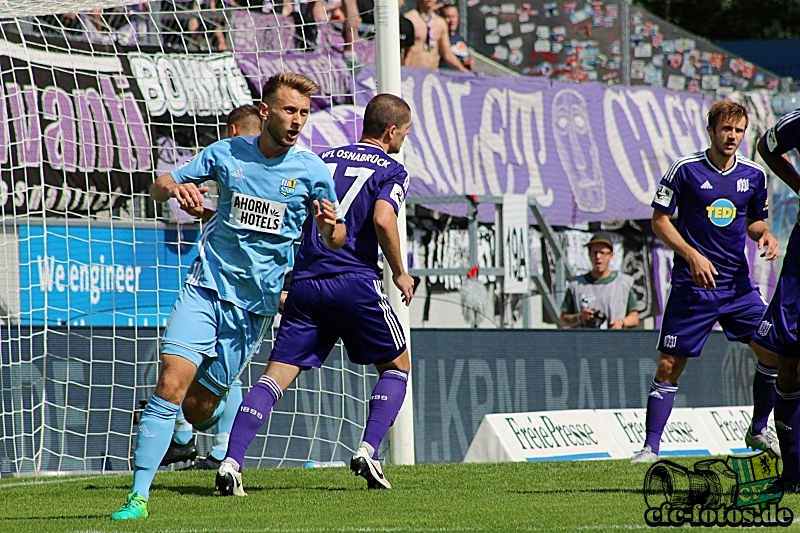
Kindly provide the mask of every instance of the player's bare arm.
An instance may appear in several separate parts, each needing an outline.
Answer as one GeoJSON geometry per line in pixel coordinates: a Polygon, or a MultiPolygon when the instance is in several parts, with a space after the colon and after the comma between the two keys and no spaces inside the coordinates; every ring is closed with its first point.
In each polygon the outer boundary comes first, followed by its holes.
{"type": "Polygon", "coordinates": [[[777,258],[779,251],[779,244],[777,240],[770,231],[767,224],[764,220],[754,220],[747,218],[747,234],[750,239],[756,242],[759,250],[766,247],[766,250],[760,255],[768,261],[771,261],[777,258]]]}
{"type": "Polygon", "coordinates": [[[378,240],[384,255],[385,260],[391,268],[393,282],[402,294],[403,300],[406,306],[410,305],[413,294],[414,283],[413,279],[405,270],[401,253],[399,232],[397,226],[397,216],[392,205],[387,201],[379,199],[375,204],[373,220],[378,240]]]}
{"type": "Polygon", "coordinates": [[[758,152],[771,170],[796,193],[800,194],[800,176],[786,155],[772,152],[768,150],[763,136],[757,143],[757,148],[758,152]]]}
{"type": "Polygon", "coordinates": [[[346,234],[346,228],[343,222],[337,220],[336,214],[332,203],[325,198],[321,201],[313,200],[314,214],[314,220],[326,245],[332,249],[338,249],[342,247],[344,243],[346,234]]]}
{"type": "Polygon", "coordinates": [[[718,272],[711,262],[694,248],[688,244],[671,222],[671,215],[655,209],[652,218],[652,227],[657,236],[670,248],[676,253],[683,257],[688,262],[694,283],[698,286],[708,289],[716,287],[714,277],[718,272]]]}
{"type": "Polygon", "coordinates": [[[158,202],[165,202],[171,198],[175,198],[182,207],[197,207],[202,206],[204,201],[203,194],[210,189],[207,187],[198,187],[192,183],[185,183],[179,184],[175,182],[171,174],[167,174],[158,178],[151,187],[150,191],[150,195],[152,199],[158,202]]]}

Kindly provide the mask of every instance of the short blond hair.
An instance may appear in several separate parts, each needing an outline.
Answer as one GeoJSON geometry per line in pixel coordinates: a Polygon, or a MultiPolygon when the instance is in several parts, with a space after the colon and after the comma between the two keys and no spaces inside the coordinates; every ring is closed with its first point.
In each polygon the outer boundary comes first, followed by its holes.
{"type": "Polygon", "coordinates": [[[743,118],[745,118],[745,129],[749,123],[748,110],[742,105],[726,99],[713,103],[708,111],[708,125],[712,130],[716,130],[717,125],[729,122],[735,123],[743,118]]]}
{"type": "Polygon", "coordinates": [[[310,98],[314,94],[319,91],[319,86],[312,80],[300,74],[287,72],[289,73],[281,73],[271,76],[263,86],[261,101],[267,103],[274,97],[280,87],[284,86],[293,89],[310,98]]]}

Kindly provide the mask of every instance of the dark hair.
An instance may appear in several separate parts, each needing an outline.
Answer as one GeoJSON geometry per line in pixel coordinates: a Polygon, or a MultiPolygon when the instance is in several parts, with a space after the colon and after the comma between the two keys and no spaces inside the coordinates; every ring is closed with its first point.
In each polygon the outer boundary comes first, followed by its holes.
{"type": "Polygon", "coordinates": [[[708,111],[708,125],[715,131],[718,124],[722,123],[731,122],[735,123],[743,118],[745,118],[745,129],[749,123],[748,111],[744,106],[729,100],[723,100],[713,103],[708,111]]]}
{"type": "Polygon", "coordinates": [[[244,127],[251,126],[256,127],[257,124],[260,129],[261,119],[257,105],[247,104],[232,110],[227,117],[226,125],[229,129],[231,125],[235,124],[240,127],[244,127]]]}
{"type": "Polygon", "coordinates": [[[445,9],[451,8],[454,9],[458,12],[459,10],[458,6],[456,4],[452,3],[448,3],[443,5],[438,10],[440,14],[443,14],[445,9]]]}
{"type": "Polygon", "coordinates": [[[312,80],[302,75],[294,73],[279,73],[270,77],[264,85],[262,91],[262,96],[261,101],[266,103],[275,95],[280,87],[285,86],[295,90],[308,97],[315,93],[319,90],[319,86],[312,80]]]}
{"type": "Polygon", "coordinates": [[[411,115],[411,111],[409,105],[402,99],[392,94],[384,93],[372,98],[365,109],[364,116],[362,136],[372,138],[381,138],[386,130],[393,125],[399,127],[410,121],[411,115]]]}

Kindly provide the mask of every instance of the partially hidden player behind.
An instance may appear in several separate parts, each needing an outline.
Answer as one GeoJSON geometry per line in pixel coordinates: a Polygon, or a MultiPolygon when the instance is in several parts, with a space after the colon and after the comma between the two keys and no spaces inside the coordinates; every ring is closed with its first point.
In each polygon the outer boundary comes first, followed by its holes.
{"type": "Polygon", "coordinates": [[[161,365],[156,387],[140,419],[134,456],[133,487],[124,505],[110,517],[114,520],[146,518],[150,485],[171,440],[176,417],[181,407],[187,420],[200,430],[214,426],[225,407],[221,401],[260,345],[276,314],[284,275],[294,242],[309,217],[313,217],[324,245],[336,248],[344,243],[345,232],[331,174],[318,156],[294,145],[310,114],[310,97],[319,87],[305,76],[281,72],[266,81],[259,109],[264,124],[259,137],[237,137],[214,142],[186,165],[156,180],[151,189],[151,198],[162,203],[174,196],[182,206],[201,207],[207,187],[197,187],[209,178],[219,185],[217,212],[200,237],[199,254],[174,305],[161,342],[161,365]]]}
{"type": "Polygon", "coordinates": [[[403,404],[410,367],[404,332],[384,293],[378,261],[379,244],[391,269],[393,282],[401,292],[406,306],[412,299],[414,282],[404,269],[397,227],[397,214],[405,199],[409,179],[404,167],[386,154],[398,153],[411,125],[410,109],[405,101],[393,95],[379,94],[371,100],[365,110],[362,135],[359,142],[324,152],[321,157],[332,171],[337,193],[342,198],[341,209],[346,216],[347,236],[342,249],[332,251],[323,246],[316,231],[306,232],[297,255],[292,280],[279,330],[264,374],[245,397],[234,422],[227,455],[216,476],[216,486],[221,495],[245,496],[241,474],[248,446],[267,419],[272,408],[302,370],[321,367],[340,337],[351,361],[361,365],[375,365],[380,376],[370,398],[369,413],[362,442],[351,460],[350,470],[366,479],[369,488],[391,488],[377,459],[378,448],[403,404]]]}
{"type": "MultiPolygon", "coordinates": [[[[242,381],[236,378],[225,399],[225,406],[219,421],[213,428],[214,438],[212,448],[203,459],[194,463],[187,470],[217,470],[226,453],[229,436],[234,418],[242,399],[242,381]]],[[[178,412],[172,441],[160,464],[166,466],[179,462],[194,460],[198,454],[192,425],[187,422],[182,412],[178,412]]],[[[261,132],[261,116],[257,105],[247,104],[234,109],[227,115],[225,138],[231,138],[241,136],[258,136],[261,132]]],[[[186,212],[209,222],[215,211],[206,209],[202,206],[192,207],[187,205],[180,208],[186,212]]]]}
{"type": "Polygon", "coordinates": [[[660,353],[655,377],[651,384],[647,405],[646,438],[643,449],[632,458],[633,464],[657,461],[662,433],[672,410],[680,376],[689,358],[699,356],[715,322],[719,322],[728,339],[750,345],[758,359],[753,386],[754,409],[752,422],[745,436],[745,444],[754,449],[778,451],[778,445],[765,428],[774,403],[777,355],[752,341],[752,336],[761,321],[766,305],[757,287],[751,284],[745,252],[746,236],[756,242],[766,261],[774,260],[778,254],[778,244],[764,220],[768,215],[766,176],[763,168],[736,152],[748,124],[747,110],[739,104],[725,100],[714,103],[709,109],[707,130],[711,141],[711,148],[676,160],[663,177],[652,204],[653,209],[652,228],[661,240],[675,252],[671,289],[663,315],[658,347],[660,353]],[[678,209],[677,225],[669,219],[678,209]]]}
{"type": "Polygon", "coordinates": [[[612,236],[608,231],[601,231],[592,235],[586,246],[593,269],[586,274],[570,278],[562,305],[559,323],[564,328],[605,328],[612,329],[635,328],[639,322],[636,296],[633,290],[634,281],[631,276],[611,270],[610,264],[614,256],[612,236]]]}
{"type": "MultiPolygon", "coordinates": [[[[800,492],[800,345],[798,341],[798,319],[800,315],[800,224],[795,224],[788,242],[779,280],[772,299],[753,338],[756,343],[778,354],[778,362],[774,419],[782,457],[783,469],[777,489],[790,493],[800,492]]],[[[758,151],[770,169],[796,193],[800,192],[800,176],[786,156],[787,152],[800,147],[800,110],[796,110],[780,119],[775,126],[769,129],[757,144],[758,151]]]]}

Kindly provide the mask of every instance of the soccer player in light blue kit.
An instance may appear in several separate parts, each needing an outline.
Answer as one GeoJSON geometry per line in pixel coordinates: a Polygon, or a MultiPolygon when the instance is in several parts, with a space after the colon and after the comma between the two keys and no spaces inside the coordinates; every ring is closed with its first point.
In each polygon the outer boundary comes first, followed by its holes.
{"type": "MultiPolygon", "coordinates": [[[[798,337],[798,320],[800,316],[800,214],[788,242],[780,276],[775,292],[761,323],[753,338],[756,343],[776,352],[778,356],[778,364],[774,418],[783,464],[780,482],[770,489],[789,493],[800,493],[800,341],[798,337]]],[[[796,110],[780,119],[759,141],[757,147],[767,165],[796,193],[800,192],[800,175],[785,154],[793,149],[800,148],[800,110],[796,110]]]]}
{"type": "Polygon", "coordinates": [[[150,191],[152,199],[163,202],[174,196],[183,207],[202,207],[204,187],[196,186],[211,178],[220,186],[217,211],[200,238],[199,258],[190,270],[170,316],[161,344],[161,367],[157,383],[140,420],[135,452],[133,487],[124,505],[110,517],[114,520],[146,518],[150,485],[171,440],[176,416],[182,406],[185,418],[200,430],[214,425],[225,406],[220,402],[253,355],[257,353],[277,311],[284,275],[295,239],[299,238],[303,225],[312,216],[325,245],[336,249],[344,243],[345,231],[330,171],[316,154],[294,146],[310,112],[310,95],[319,89],[313,81],[299,74],[283,73],[271,77],[264,86],[259,108],[263,122],[261,136],[225,139],[211,145],[183,167],[157,179],[150,191]]]}
{"type": "Polygon", "coordinates": [[[216,486],[221,495],[245,496],[241,475],[246,449],[267,419],[272,408],[303,369],[320,368],[340,337],[351,361],[357,364],[375,366],[380,376],[370,397],[368,418],[362,442],[351,459],[350,468],[357,475],[364,477],[371,489],[391,488],[377,459],[379,446],[402,406],[405,397],[410,364],[404,332],[385,294],[377,261],[379,244],[391,269],[393,282],[401,292],[406,306],[412,301],[414,281],[405,270],[400,249],[397,214],[405,199],[408,177],[404,167],[386,154],[398,153],[411,125],[411,111],[406,101],[389,94],[379,94],[365,108],[363,130],[360,142],[326,151],[321,156],[332,172],[343,212],[346,216],[347,236],[344,246],[336,251],[325,247],[316,232],[307,231],[298,252],[280,327],[264,374],[244,398],[233,425],[227,455],[216,476],[216,486]]]}
{"type": "Polygon", "coordinates": [[[752,285],[745,255],[745,238],[749,237],[766,251],[761,256],[773,261],[778,255],[778,243],[766,224],[768,208],[765,172],[760,166],[736,153],[747,126],[747,109],[725,99],[712,105],[708,112],[708,132],[711,143],[710,149],[676,160],[666,172],[653,200],[652,228],[661,240],[675,252],[670,294],[664,312],[658,345],[659,361],[647,401],[646,438],[643,449],[633,457],[632,463],[648,463],[657,461],[663,431],[673,407],[679,378],[689,358],[699,356],[715,322],[719,322],[729,340],[749,344],[758,357],[753,387],[754,407],[752,422],[744,441],[751,448],[778,451],[777,443],[767,432],[767,422],[774,403],[774,382],[777,369],[777,355],[752,341],[752,336],[759,324],[766,307],[757,287],[752,285]],[[669,219],[678,209],[677,228],[669,219]]]}
{"type": "MultiPolygon", "coordinates": [[[[214,439],[213,446],[204,459],[191,465],[188,469],[197,470],[217,470],[226,453],[231,427],[242,398],[242,382],[238,378],[230,388],[225,400],[224,412],[214,427],[214,439]]],[[[198,454],[192,427],[180,412],[177,418],[172,442],[161,462],[161,466],[166,466],[177,462],[194,460],[198,454]]],[[[241,136],[256,136],[260,134],[262,122],[258,106],[251,104],[246,104],[231,111],[226,120],[226,139],[241,136]]],[[[191,215],[199,217],[205,222],[209,222],[215,211],[202,206],[196,207],[181,206],[181,209],[191,215]]]]}

